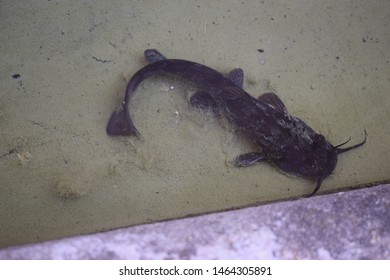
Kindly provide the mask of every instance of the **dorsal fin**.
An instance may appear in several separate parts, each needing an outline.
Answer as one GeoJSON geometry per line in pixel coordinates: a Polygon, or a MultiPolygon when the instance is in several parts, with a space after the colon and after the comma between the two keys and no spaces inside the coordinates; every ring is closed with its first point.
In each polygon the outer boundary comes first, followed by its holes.
{"type": "Polygon", "coordinates": [[[151,64],[160,61],[168,59],[160,53],[160,52],[155,49],[148,49],[144,51],[144,56],[147,61],[151,64]]]}
{"type": "Polygon", "coordinates": [[[271,93],[265,93],[259,96],[258,99],[258,100],[273,106],[278,110],[282,111],[286,113],[288,112],[287,109],[284,104],[278,96],[274,93],[270,92],[271,93]]]}
{"type": "Polygon", "coordinates": [[[240,87],[243,88],[243,84],[244,74],[242,69],[240,68],[235,68],[228,73],[226,77],[240,87]]]}

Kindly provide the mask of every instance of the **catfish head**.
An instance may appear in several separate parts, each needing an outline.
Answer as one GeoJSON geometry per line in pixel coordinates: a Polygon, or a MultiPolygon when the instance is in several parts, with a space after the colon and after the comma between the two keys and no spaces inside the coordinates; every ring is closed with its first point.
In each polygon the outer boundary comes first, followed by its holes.
{"type": "Polygon", "coordinates": [[[308,161],[300,167],[303,169],[301,174],[305,174],[308,178],[312,178],[316,180],[317,184],[313,192],[309,196],[314,195],[319,189],[323,180],[330,175],[331,175],[335,168],[336,167],[338,155],[345,152],[359,147],[365,144],[367,136],[366,130],[365,133],[365,139],[361,142],[352,146],[345,148],[339,148],[344,145],[350,141],[350,139],[343,143],[336,146],[334,146],[327,141],[323,135],[319,134],[316,135],[313,140],[311,152],[306,159],[308,161]]]}

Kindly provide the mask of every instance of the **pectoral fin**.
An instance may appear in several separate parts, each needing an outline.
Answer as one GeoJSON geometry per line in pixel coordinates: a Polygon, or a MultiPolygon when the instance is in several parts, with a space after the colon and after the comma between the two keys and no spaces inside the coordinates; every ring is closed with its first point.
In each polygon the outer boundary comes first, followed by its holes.
{"type": "Polygon", "coordinates": [[[277,109],[286,113],[288,112],[287,109],[281,99],[274,93],[270,92],[271,93],[265,93],[259,96],[258,99],[258,100],[273,106],[277,109]]]}
{"type": "Polygon", "coordinates": [[[249,152],[251,153],[242,154],[236,157],[236,158],[234,161],[234,165],[237,167],[245,167],[253,165],[258,163],[266,159],[264,154],[261,152],[249,152]]]}
{"type": "Polygon", "coordinates": [[[228,88],[224,88],[221,92],[218,93],[218,97],[222,99],[223,100],[246,100],[250,99],[250,96],[242,89],[238,87],[226,87],[228,88]]]}

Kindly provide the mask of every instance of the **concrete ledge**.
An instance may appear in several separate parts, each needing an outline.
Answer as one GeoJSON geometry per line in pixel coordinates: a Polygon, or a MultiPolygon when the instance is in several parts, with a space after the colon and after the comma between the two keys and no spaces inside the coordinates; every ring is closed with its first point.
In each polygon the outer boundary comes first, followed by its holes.
{"type": "Polygon", "coordinates": [[[0,250],[0,259],[390,259],[390,185],[382,185],[374,187],[347,192],[261,206],[191,218],[138,226],[106,232],[22,246],[15,246],[0,250]]]}

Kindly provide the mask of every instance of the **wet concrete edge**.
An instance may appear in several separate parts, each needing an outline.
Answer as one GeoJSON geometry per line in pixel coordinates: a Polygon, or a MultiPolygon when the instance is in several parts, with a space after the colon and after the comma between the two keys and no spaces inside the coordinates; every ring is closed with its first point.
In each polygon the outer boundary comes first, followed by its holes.
{"type": "Polygon", "coordinates": [[[194,217],[120,229],[107,232],[67,238],[35,244],[16,246],[0,249],[0,259],[390,259],[390,251],[388,247],[390,243],[390,183],[369,188],[314,197],[307,199],[301,199],[194,217]]]}

